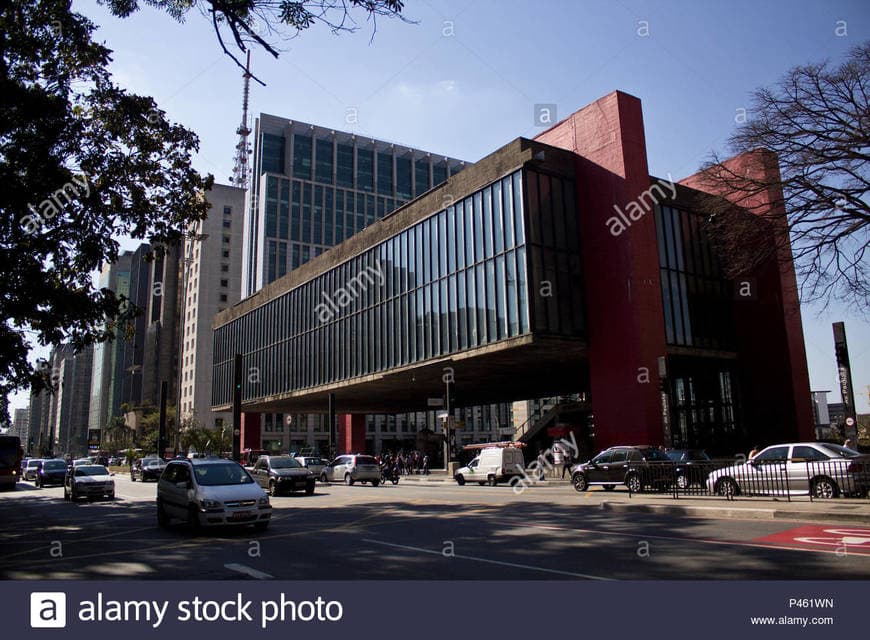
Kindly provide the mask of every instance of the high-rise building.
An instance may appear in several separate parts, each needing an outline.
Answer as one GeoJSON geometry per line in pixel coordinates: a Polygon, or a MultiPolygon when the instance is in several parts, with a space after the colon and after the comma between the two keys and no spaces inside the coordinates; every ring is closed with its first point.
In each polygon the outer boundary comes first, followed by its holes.
{"type": "Polygon", "coordinates": [[[384,217],[405,203],[440,184],[464,168],[465,162],[404,146],[261,113],[255,122],[253,168],[245,221],[242,281],[242,298],[247,297],[283,275],[384,217]]]}
{"type": "Polygon", "coordinates": [[[143,364],[142,369],[142,405],[159,407],[161,399],[161,387],[163,382],[167,383],[168,394],[167,399],[168,404],[174,404],[177,396],[177,385],[179,332],[180,290],[179,270],[180,266],[180,246],[167,246],[163,252],[155,252],[151,263],[150,288],[145,323],[143,364]]]}
{"type": "Polygon", "coordinates": [[[10,435],[18,436],[25,447],[29,439],[30,427],[30,408],[16,408],[14,411],[12,426],[10,433],[10,435]]]}
{"type": "Polygon", "coordinates": [[[210,412],[213,341],[211,322],[215,314],[238,302],[240,298],[242,261],[242,233],[245,199],[245,191],[239,188],[217,184],[206,194],[211,206],[208,218],[191,226],[186,235],[181,264],[182,299],[179,403],[181,420],[194,416],[203,427],[217,428],[231,424],[232,413],[214,413],[210,412]]]}

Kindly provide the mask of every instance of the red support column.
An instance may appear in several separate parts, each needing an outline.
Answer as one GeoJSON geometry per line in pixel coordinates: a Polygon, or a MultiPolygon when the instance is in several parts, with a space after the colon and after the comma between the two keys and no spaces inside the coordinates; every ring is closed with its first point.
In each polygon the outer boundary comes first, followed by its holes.
{"type": "Polygon", "coordinates": [[[338,416],[338,431],[337,454],[364,453],[366,445],[365,440],[366,416],[363,414],[342,414],[338,416]]]}
{"type": "Polygon", "coordinates": [[[537,137],[538,141],[577,153],[576,189],[586,287],[591,397],[595,419],[596,447],[601,448],[617,444],[661,444],[663,440],[662,411],[656,358],[666,354],[663,313],[654,215],[651,204],[642,216],[633,215],[628,225],[613,222],[626,219],[626,208],[631,202],[644,207],[650,200],[650,185],[640,99],[621,92],[614,92],[587,106],[537,137]]]}
{"type": "Polygon", "coordinates": [[[242,413],[241,426],[241,443],[240,450],[251,449],[261,449],[261,414],[257,413],[242,413]]]}

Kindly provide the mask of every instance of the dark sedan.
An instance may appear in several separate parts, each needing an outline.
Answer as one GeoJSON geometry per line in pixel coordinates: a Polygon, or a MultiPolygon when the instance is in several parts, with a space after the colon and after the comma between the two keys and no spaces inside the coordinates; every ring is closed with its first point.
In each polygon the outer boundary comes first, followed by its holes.
{"type": "Polygon", "coordinates": [[[646,472],[650,464],[666,462],[671,462],[665,452],[655,447],[643,446],[617,446],[603,451],[588,462],[577,465],[572,469],[572,486],[579,492],[586,491],[590,485],[600,485],[607,491],[613,490],[617,484],[625,484],[632,493],[638,493],[649,487],[660,490],[666,488],[667,479],[646,472]]]}
{"type": "Polygon", "coordinates": [[[131,467],[130,473],[131,481],[135,482],[137,479],[142,481],[151,480],[157,481],[166,466],[166,462],[161,459],[156,457],[150,458],[143,458],[136,461],[131,467]]]}
{"type": "Polygon", "coordinates": [[[674,471],[677,485],[680,490],[685,490],[694,485],[704,488],[708,473],[712,470],[710,463],[711,459],[704,450],[692,449],[670,449],[665,452],[671,460],[676,463],[674,471]]]}
{"type": "Polygon", "coordinates": [[[255,480],[272,496],[304,490],[307,495],[313,494],[315,490],[315,477],[310,470],[304,467],[295,459],[289,456],[278,456],[264,455],[259,457],[251,472],[255,480]]]}
{"type": "Polygon", "coordinates": [[[46,459],[40,461],[35,473],[35,487],[40,488],[48,486],[62,486],[68,470],[68,466],[63,459],[46,459]]]}

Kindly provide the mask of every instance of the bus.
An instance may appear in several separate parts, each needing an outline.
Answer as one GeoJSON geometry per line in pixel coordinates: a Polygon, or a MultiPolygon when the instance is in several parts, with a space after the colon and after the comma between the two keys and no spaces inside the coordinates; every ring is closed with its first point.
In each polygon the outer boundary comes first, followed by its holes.
{"type": "Polygon", "coordinates": [[[0,489],[14,489],[19,479],[21,462],[23,452],[21,445],[20,438],[16,436],[0,435],[0,489]]]}

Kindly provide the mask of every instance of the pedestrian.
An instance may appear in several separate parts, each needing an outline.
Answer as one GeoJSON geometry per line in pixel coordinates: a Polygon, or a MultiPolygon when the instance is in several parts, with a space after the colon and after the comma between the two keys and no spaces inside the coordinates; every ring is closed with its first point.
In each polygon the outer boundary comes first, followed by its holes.
{"type": "Polygon", "coordinates": [[[571,470],[574,464],[573,454],[569,451],[564,452],[564,461],[562,469],[562,473],[561,478],[564,480],[566,471],[570,479],[571,475],[571,470]]]}
{"type": "Polygon", "coordinates": [[[855,444],[851,438],[847,438],[844,442],[843,445],[845,448],[858,451],[855,445],[855,444]]]}
{"type": "Polygon", "coordinates": [[[565,454],[561,444],[557,442],[557,443],[552,446],[553,462],[555,469],[562,467],[563,469],[563,474],[564,476],[565,454]]]}
{"type": "Polygon", "coordinates": [[[750,452],[749,451],[748,457],[750,460],[756,456],[759,452],[761,448],[757,445],[755,445],[750,452]]]}
{"type": "Polygon", "coordinates": [[[422,469],[423,475],[430,475],[430,471],[429,467],[430,461],[428,454],[424,454],[422,460],[422,469]]]}

